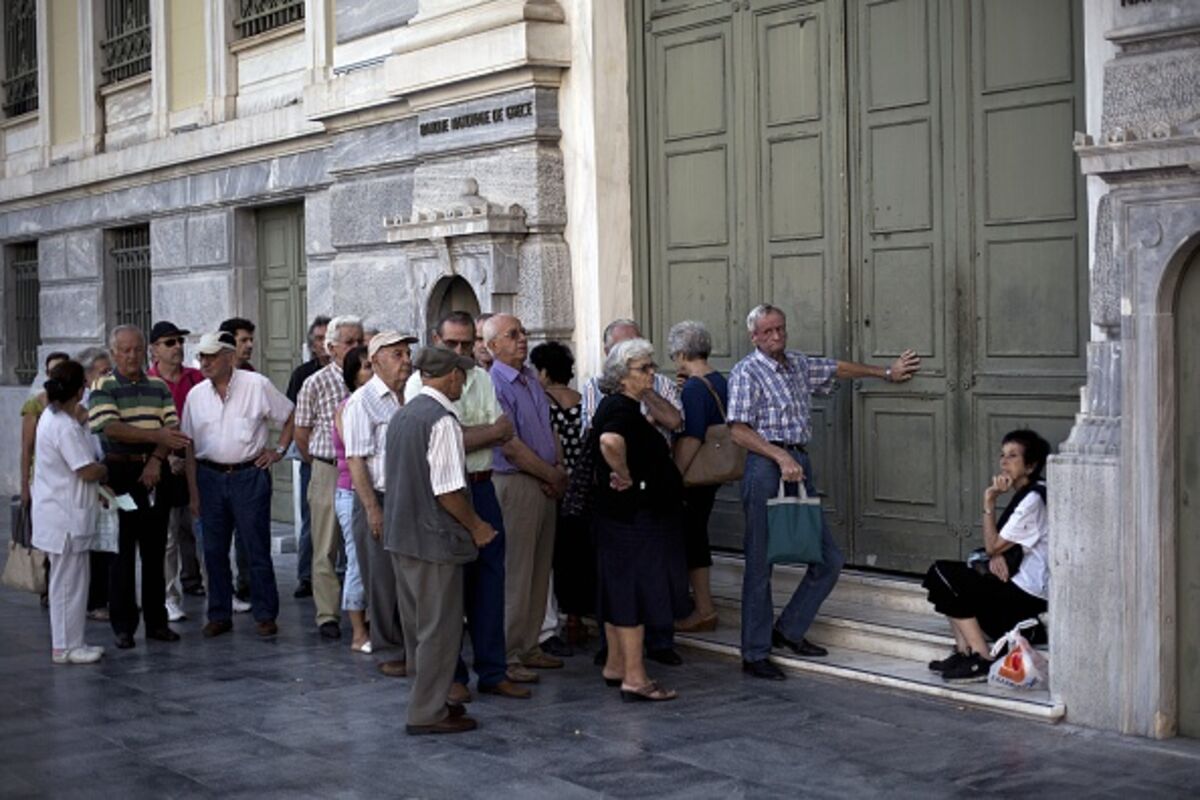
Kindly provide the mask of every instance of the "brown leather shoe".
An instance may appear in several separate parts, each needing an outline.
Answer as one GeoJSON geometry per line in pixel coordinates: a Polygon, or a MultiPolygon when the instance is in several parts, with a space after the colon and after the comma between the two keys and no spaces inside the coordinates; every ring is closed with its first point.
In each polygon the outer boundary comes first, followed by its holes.
{"type": "Polygon", "coordinates": [[[378,671],[385,676],[401,678],[407,676],[406,662],[403,660],[394,660],[377,663],[377,667],[378,671]]]}
{"type": "Polygon", "coordinates": [[[437,723],[426,725],[406,725],[406,733],[410,735],[425,735],[458,733],[470,731],[477,728],[476,720],[468,716],[464,715],[459,717],[449,716],[437,723]]]}
{"type": "Polygon", "coordinates": [[[515,684],[508,680],[503,680],[498,683],[493,685],[487,686],[480,685],[477,690],[482,694],[489,694],[516,699],[527,699],[531,697],[532,693],[530,689],[515,684]]]}
{"type": "Polygon", "coordinates": [[[231,620],[220,620],[218,621],[209,621],[202,629],[202,635],[206,638],[212,638],[231,631],[233,626],[231,620]]]}
{"type": "Polygon", "coordinates": [[[560,659],[539,651],[521,659],[521,664],[527,668],[538,669],[558,669],[564,667],[564,662],[560,659]]]}
{"type": "Polygon", "coordinates": [[[471,692],[467,686],[457,682],[453,682],[448,692],[447,703],[452,706],[471,702],[472,698],[471,692]]]}
{"type": "Polygon", "coordinates": [[[278,626],[274,620],[267,620],[269,621],[258,622],[256,625],[256,630],[259,636],[265,638],[275,636],[278,632],[278,626]]]}
{"type": "Polygon", "coordinates": [[[511,664],[507,667],[506,674],[507,680],[517,684],[533,683],[537,683],[540,679],[538,675],[530,670],[518,664],[511,664]]]}
{"type": "Polygon", "coordinates": [[[450,718],[459,718],[466,715],[466,710],[464,706],[460,704],[455,705],[447,703],[447,708],[450,718]]]}

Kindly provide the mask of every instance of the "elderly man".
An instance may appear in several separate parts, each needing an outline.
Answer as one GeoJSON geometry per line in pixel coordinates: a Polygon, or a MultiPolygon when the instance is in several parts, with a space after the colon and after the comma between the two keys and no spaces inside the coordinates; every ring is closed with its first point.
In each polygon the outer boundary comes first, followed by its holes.
{"type": "Polygon", "coordinates": [[[825,656],[827,651],[804,637],[820,607],[837,582],[844,559],[826,524],[822,524],[822,564],[811,565],[774,626],[769,564],[767,560],[767,501],[778,494],[780,481],[803,482],[809,495],[817,494],[807,447],[811,437],[811,396],[830,394],[836,387],[836,379],[878,378],[891,382],[907,382],[919,368],[920,358],[907,349],[888,368],[809,356],[787,349],[786,315],[779,308],[765,304],[751,310],[746,325],[755,350],[736,364],[730,374],[728,416],[734,441],[749,451],[741,491],[746,521],[744,539],[745,560],[742,599],[742,654],[744,671],[755,677],[783,681],[784,673],[768,660],[771,646],[784,647],[801,656],[825,656]]]}
{"type": "MultiPolygon", "coordinates": [[[[312,555],[311,528],[311,516],[307,498],[309,483],[311,479],[311,464],[300,461],[300,492],[301,524],[297,547],[297,586],[292,596],[298,599],[312,596],[311,579],[312,555]]],[[[307,343],[311,358],[295,368],[292,373],[285,393],[289,400],[295,403],[301,387],[307,378],[329,363],[329,356],[325,346],[326,331],[330,318],[319,314],[308,327],[307,343]]]]}
{"type": "Polygon", "coordinates": [[[132,648],[138,624],[135,566],[139,549],[142,568],[142,607],[148,640],[177,641],[180,636],[169,628],[165,604],[165,583],[163,574],[169,506],[157,500],[156,492],[169,453],[189,447],[190,438],[178,430],[178,414],[170,391],[161,379],[151,377],[143,371],[146,348],[144,333],[134,325],[121,325],[113,329],[109,341],[115,372],[99,381],[92,389],[89,399],[89,423],[92,431],[100,436],[109,475],[109,485],[118,494],[130,494],[138,507],[133,511],[119,511],[119,549],[110,571],[110,621],[118,649],[132,648]]]}
{"type": "MultiPolygon", "coordinates": [[[[455,411],[462,426],[467,468],[473,506],[477,514],[497,531],[496,539],[479,550],[478,558],[464,567],[464,603],[473,654],[473,663],[480,693],[523,699],[532,696],[528,689],[517,685],[508,676],[524,682],[536,681],[536,674],[519,665],[507,666],[504,619],[505,593],[505,536],[502,516],[492,479],[493,447],[504,445],[513,435],[513,426],[501,409],[489,374],[476,364],[468,373],[461,397],[454,402],[455,411]]],[[[471,358],[474,348],[474,322],[467,312],[455,311],[438,322],[434,337],[435,345],[453,350],[462,357],[471,358]]],[[[450,694],[451,703],[470,700],[468,670],[460,656],[450,694]]],[[[406,386],[405,395],[410,400],[419,395],[422,385],[420,376],[414,374],[406,386]]]]}
{"type": "Polygon", "coordinates": [[[334,565],[334,559],[339,547],[341,533],[334,510],[334,494],[338,476],[332,435],[336,408],[349,393],[342,374],[342,362],[347,351],[363,344],[362,320],[353,316],[339,316],[331,320],[327,329],[326,346],[332,361],[306,380],[298,395],[295,413],[295,439],[303,461],[312,465],[312,478],[309,488],[309,501],[312,525],[313,567],[313,591],[316,608],[316,623],[321,636],[328,639],[340,639],[340,588],[334,565]]]}
{"type": "Polygon", "coordinates": [[[401,406],[405,383],[412,373],[411,345],[419,341],[418,336],[393,330],[379,333],[370,340],[368,352],[373,372],[372,378],[352,394],[343,411],[342,428],[346,459],[356,495],[353,531],[343,533],[352,535],[362,581],[367,593],[367,606],[370,616],[370,651],[376,655],[378,671],[388,676],[402,677],[406,675],[405,638],[399,616],[395,577],[390,556],[384,548],[382,539],[384,524],[386,437],[388,424],[401,406]]]}
{"type": "Polygon", "coordinates": [[[487,320],[495,315],[490,312],[485,312],[477,316],[474,321],[474,358],[476,365],[488,372],[494,360],[493,356],[487,347],[484,337],[484,326],[487,320]]]}
{"type": "Polygon", "coordinates": [[[463,564],[475,559],[478,549],[486,546],[497,536],[494,529],[475,514],[468,489],[462,431],[452,404],[461,397],[468,372],[475,362],[443,347],[428,347],[419,352],[413,364],[420,370],[424,385],[419,394],[395,415],[387,431],[385,472],[405,478],[390,485],[386,494],[384,539],[398,577],[401,614],[416,675],[411,686],[406,730],[410,734],[456,733],[474,729],[477,722],[466,715],[461,705],[447,705],[447,697],[461,645],[463,612],[463,564]]]}
{"type": "Polygon", "coordinates": [[[535,372],[525,364],[528,350],[528,335],[518,317],[500,313],[484,322],[484,340],[495,359],[490,372],[501,408],[513,424],[515,436],[494,451],[495,484],[506,530],[506,636],[509,664],[533,668],[560,668],[564,662],[542,651],[537,640],[546,608],[553,554],[558,499],[566,492],[567,474],[560,464],[559,446],[550,422],[549,403],[535,372]]]}
{"type": "MultiPolygon", "coordinates": [[[[166,579],[166,606],[169,622],[184,620],[186,616],[181,606],[181,588],[191,594],[203,594],[200,559],[198,559],[183,459],[168,455],[168,470],[164,471],[158,494],[170,507],[164,571],[166,579]]],[[[150,335],[151,366],[147,374],[162,379],[170,391],[178,414],[181,418],[186,397],[193,387],[205,379],[200,370],[183,365],[185,337],[191,332],[180,329],[170,321],[159,321],[153,325],[150,335]]]]}
{"type": "Polygon", "coordinates": [[[203,335],[197,349],[205,380],[188,395],[180,428],[194,439],[188,469],[192,513],[202,520],[204,553],[210,582],[208,596],[208,620],[202,632],[208,639],[232,630],[233,592],[228,554],[234,527],[243,541],[249,561],[251,606],[259,636],[268,637],[277,634],[278,597],[271,554],[270,531],[271,480],[269,468],[281,459],[292,439],[292,404],[264,375],[235,368],[235,341],[228,332],[203,335]],[[267,442],[271,423],[283,426],[280,438],[274,448],[267,442]]]}
{"type": "MultiPolygon", "coordinates": [[[[683,429],[682,402],[677,384],[661,372],[655,372],[652,390],[643,395],[641,411],[670,443],[674,435],[683,429]]],[[[664,628],[648,627],[645,633],[646,654],[651,660],[673,667],[682,664],[682,658],[674,648],[674,627],[668,626],[664,628]]],[[[603,349],[606,358],[617,343],[641,337],[640,327],[635,320],[622,318],[609,323],[603,331],[603,349]]],[[[581,428],[585,433],[590,427],[592,418],[604,395],[599,386],[599,376],[592,376],[581,389],[581,428]]],[[[557,622],[556,610],[551,602],[542,631],[543,638],[552,633],[557,622]]],[[[597,664],[603,663],[607,648],[603,644],[595,659],[597,664]]]]}

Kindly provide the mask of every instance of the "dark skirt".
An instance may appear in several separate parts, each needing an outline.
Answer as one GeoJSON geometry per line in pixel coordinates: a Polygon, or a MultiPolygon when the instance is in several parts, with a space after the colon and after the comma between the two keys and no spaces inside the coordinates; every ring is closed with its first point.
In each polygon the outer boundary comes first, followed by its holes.
{"type": "Polygon", "coordinates": [[[572,616],[589,616],[594,613],[596,597],[596,548],[588,520],[580,517],[560,515],[557,520],[553,569],[554,591],[560,613],[572,616]]]}
{"type": "Polygon", "coordinates": [[[684,491],[684,539],[687,569],[691,570],[713,566],[708,534],[708,526],[719,485],[687,487],[684,491]]]}
{"type": "MultiPolygon", "coordinates": [[[[1036,617],[1047,610],[1046,601],[1026,593],[1011,581],[1002,581],[991,573],[981,574],[972,567],[960,561],[939,560],[930,567],[922,584],[936,611],[948,617],[959,619],[975,618],[984,632],[993,640],[1000,638],[1022,621],[1036,617]]],[[[1025,635],[1036,645],[1044,635],[1040,625],[1037,633],[1025,635]]]]}
{"type": "Polygon", "coordinates": [[[638,511],[631,523],[598,516],[594,520],[597,548],[597,570],[599,594],[598,617],[600,621],[622,627],[646,626],[652,628],[670,628],[675,620],[687,616],[692,610],[682,532],[677,518],[650,511],[638,511]]]}

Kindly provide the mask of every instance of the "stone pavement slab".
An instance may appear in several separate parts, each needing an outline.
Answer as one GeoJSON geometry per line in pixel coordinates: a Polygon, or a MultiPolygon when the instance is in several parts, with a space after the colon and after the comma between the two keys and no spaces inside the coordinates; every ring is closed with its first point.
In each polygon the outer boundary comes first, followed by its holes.
{"type": "Polygon", "coordinates": [[[568,659],[566,669],[544,672],[529,702],[481,696],[468,707],[481,724],[478,732],[448,737],[408,737],[404,733],[407,681],[381,677],[371,658],[350,652],[348,640],[325,642],[314,631],[312,602],[292,600],[294,555],[275,557],[281,595],[280,636],[259,641],[249,615],[236,615],[234,633],[211,640],[202,639],[203,599],[184,598],[189,619],[174,626],[184,638],[175,644],[144,641],[140,632],[134,650],[116,651],[107,623],[88,623],[89,642],[110,648],[96,667],[51,664],[48,617],[35,597],[0,588],[0,665],[5,699],[0,705],[0,797],[275,797],[582,798],[605,797],[768,798],[872,796],[933,798],[996,795],[1196,797],[1200,792],[1200,741],[1154,742],[1023,720],[808,674],[773,684],[743,677],[736,661],[685,649],[682,668],[654,666],[653,675],[681,692],[677,702],[629,705],[602,682],[587,653],[568,659]]]}

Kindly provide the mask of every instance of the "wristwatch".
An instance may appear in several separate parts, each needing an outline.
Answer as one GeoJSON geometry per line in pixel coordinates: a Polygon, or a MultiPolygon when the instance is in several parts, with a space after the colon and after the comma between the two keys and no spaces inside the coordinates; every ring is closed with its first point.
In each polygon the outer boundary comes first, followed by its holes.
{"type": "Polygon", "coordinates": [[[288,448],[282,445],[277,445],[274,449],[274,451],[278,456],[283,457],[287,451],[288,448]]]}
{"type": "Polygon", "coordinates": [[[892,375],[892,370],[890,366],[885,369],[885,381],[890,382],[893,380],[892,375]]]}

